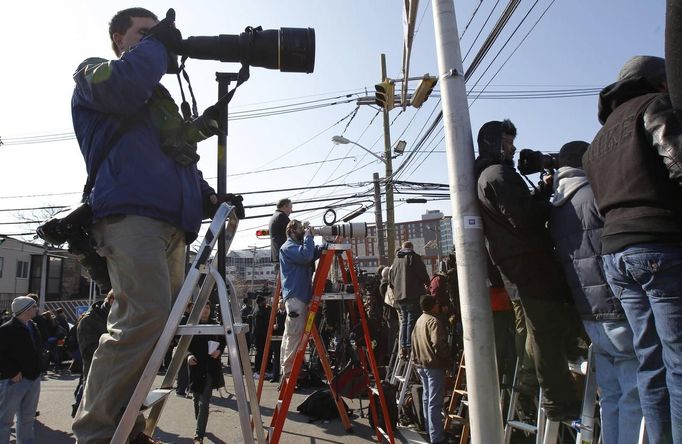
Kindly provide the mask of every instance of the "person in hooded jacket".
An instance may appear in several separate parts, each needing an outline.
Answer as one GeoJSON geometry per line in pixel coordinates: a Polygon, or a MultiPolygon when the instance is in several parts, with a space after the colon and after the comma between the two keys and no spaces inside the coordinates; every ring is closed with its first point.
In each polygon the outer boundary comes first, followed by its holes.
{"type": "Polygon", "coordinates": [[[475,161],[475,170],[477,178],[477,190],[486,239],[486,245],[493,263],[499,270],[507,291],[518,296],[524,311],[526,324],[531,340],[536,373],[544,395],[542,405],[549,419],[556,421],[574,419],[578,417],[580,406],[574,381],[568,369],[567,346],[571,338],[576,336],[579,323],[574,307],[568,304],[570,293],[565,280],[553,256],[553,248],[545,224],[549,216],[550,206],[548,200],[551,190],[541,189],[532,195],[521,176],[513,166],[514,142],[517,132],[511,120],[486,122],[480,129],[478,135],[479,156],[475,161]]]}
{"type": "Polygon", "coordinates": [[[412,242],[405,241],[396,254],[396,258],[390,270],[389,277],[389,285],[393,292],[395,300],[402,315],[402,321],[400,325],[401,356],[408,358],[410,354],[412,332],[417,320],[421,316],[420,297],[428,293],[430,278],[420,255],[415,252],[412,242]]]}
{"type": "Polygon", "coordinates": [[[554,194],[551,201],[553,206],[549,226],[557,257],[561,263],[584,327],[592,343],[597,383],[600,389],[601,433],[604,444],[633,444],[638,442],[638,435],[632,432],[633,425],[641,423],[642,415],[636,381],[637,360],[633,349],[633,335],[620,302],[614,295],[606,282],[600,254],[599,240],[604,222],[598,212],[592,189],[582,168],[582,157],[589,145],[582,141],[573,141],[564,145],[557,156],[560,167],[554,177],[554,194]]]}
{"type": "MultiPolygon", "coordinates": [[[[224,387],[224,378],[222,374],[222,364],[220,358],[226,346],[226,340],[224,335],[198,335],[193,337],[188,349],[187,363],[189,367],[189,388],[193,394],[195,420],[197,421],[194,440],[194,444],[199,444],[203,442],[208,419],[210,400],[214,388],[224,387]]],[[[216,324],[215,320],[211,318],[212,310],[211,302],[207,302],[201,311],[200,324],[216,324]]]]}
{"type": "Polygon", "coordinates": [[[634,348],[639,362],[637,380],[641,405],[650,443],[682,443],[682,293],[680,289],[682,270],[682,119],[676,114],[666,91],[666,62],[660,57],[636,56],[627,61],[619,73],[617,81],[600,91],[598,118],[603,125],[583,157],[583,166],[593,190],[599,211],[605,218],[601,239],[601,250],[606,278],[614,294],[619,298],[634,334],[634,348]]]}

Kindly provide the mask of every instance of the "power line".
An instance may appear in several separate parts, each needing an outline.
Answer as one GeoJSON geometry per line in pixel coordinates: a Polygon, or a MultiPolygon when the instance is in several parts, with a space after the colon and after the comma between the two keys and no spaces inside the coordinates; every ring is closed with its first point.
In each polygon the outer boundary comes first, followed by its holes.
{"type": "Polygon", "coordinates": [[[479,30],[479,31],[473,40],[471,45],[462,59],[462,61],[466,60],[469,54],[475,45],[476,42],[485,28],[497,7],[500,1],[501,0],[497,0],[495,4],[490,12],[487,17],[485,21],[479,30]]]}
{"type": "Polygon", "coordinates": [[[501,54],[511,40],[530,14],[538,4],[539,0],[536,0],[517,25],[494,57],[489,63],[487,68],[484,71],[479,77],[472,87],[473,88],[477,85],[492,66],[493,64],[501,54]]]}
{"type": "MultiPolygon", "coordinates": [[[[551,2],[539,17],[530,29],[519,43],[505,60],[488,82],[482,90],[485,90],[511,58],[525,41],[535,28],[544,16],[555,2],[557,0],[552,0],[551,2]]],[[[471,102],[470,106],[478,100],[480,94],[471,102]]]]}
{"type": "Polygon", "coordinates": [[[460,41],[463,38],[470,25],[478,12],[483,2],[483,0],[479,0],[479,3],[473,12],[466,25],[462,33],[459,37],[460,41]]]}

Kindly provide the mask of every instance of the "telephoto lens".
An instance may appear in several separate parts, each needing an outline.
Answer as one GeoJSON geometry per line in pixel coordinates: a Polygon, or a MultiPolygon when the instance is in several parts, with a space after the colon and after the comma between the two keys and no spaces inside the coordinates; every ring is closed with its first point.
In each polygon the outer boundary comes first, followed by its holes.
{"type": "Polygon", "coordinates": [[[272,69],[277,69],[283,72],[291,72],[310,73],[314,72],[315,56],[315,31],[311,28],[283,28],[272,30],[264,30],[258,28],[249,28],[239,35],[195,36],[183,40],[179,54],[188,57],[198,59],[245,63],[251,66],[272,69]]]}
{"type": "Polygon", "coordinates": [[[348,239],[365,239],[367,236],[367,225],[363,222],[353,222],[349,223],[328,226],[316,227],[315,231],[323,237],[342,237],[348,239]]]}

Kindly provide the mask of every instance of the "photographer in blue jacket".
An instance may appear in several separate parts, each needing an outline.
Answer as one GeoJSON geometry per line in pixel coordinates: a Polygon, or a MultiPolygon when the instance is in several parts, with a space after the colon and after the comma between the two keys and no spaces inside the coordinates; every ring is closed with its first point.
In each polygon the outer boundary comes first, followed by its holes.
{"type": "Polygon", "coordinates": [[[281,348],[281,373],[284,378],[288,378],[292,368],[297,349],[303,333],[308,313],[308,308],[312,295],[312,280],[314,268],[314,261],[321,256],[322,247],[314,245],[313,228],[293,218],[286,227],[287,239],[280,249],[279,259],[281,276],[282,296],[287,314],[281,348]]]}
{"type": "MultiPolygon", "coordinates": [[[[192,123],[182,118],[168,91],[159,83],[162,77],[175,66],[182,38],[170,14],[160,22],[154,14],[144,8],[132,8],[117,12],[109,26],[109,34],[117,60],[90,58],[81,63],[74,75],[75,87],[72,98],[72,115],[74,128],[93,188],[87,199],[93,214],[92,234],[98,254],[105,258],[116,300],[108,317],[108,332],[102,336],[92,362],[82,401],[73,424],[74,434],[79,444],[109,443],[162,330],[184,277],[184,246],[196,239],[202,218],[218,203],[218,198],[197,169],[196,141],[188,138],[192,123]]],[[[157,441],[143,434],[144,418],[140,414],[130,437],[132,443],[153,443],[157,441]]],[[[209,121],[217,133],[217,121],[209,121]]]]}

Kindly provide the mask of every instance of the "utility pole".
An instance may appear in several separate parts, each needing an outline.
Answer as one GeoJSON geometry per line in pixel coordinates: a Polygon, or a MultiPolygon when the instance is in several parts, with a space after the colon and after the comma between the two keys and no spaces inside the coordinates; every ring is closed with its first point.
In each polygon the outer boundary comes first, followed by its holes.
{"type": "Polygon", "coordinates": [[[379,177],[379,173],[373,173],[374,195],[375,219],[377,238],[379,261],[379,265],[386,265],[386,254],[384,241],[383,224],[381,200],[381,194],[379,177]]]}
{"type": "Polygon", "coordinates": [[[39,303],[38,305],[40,314],[44,311],[47,294],[48,261],[48,248],[47,243],[43,243],[43,251],[41,267],[40,292],[39,303]]]}
{"type": "MultiPolygon", "coordinates": [[[[391,142],[389,120],[389,106],[383,106],[384,141],[385,149],[384,154],[386,175],[385,191],[386,197],[386,234],[387,243],[386,250],[387,264],[391,266],[395,252],[395,229],[394,206],[393,186],[392,175],[392,163],[391,142]]],[[[386,59],[385,54],[381,54],[381,71],[382,81],[387,78],[386,69],[386,59]]],[[[390,101],[394,98],[388,98],[390,101]]]]}
{"type": "Polygon", "coordinates": [[[472,444],[501,444],[503,440],[502,418],[500,404],[498,379],[495,362],[492,316],[487,282],[487,269],[483,227],[478,207],[474,169],[474,148],[466,95],[464,74],[453,0],[432,0],[432,6],[444,121],[448,171],[452,210],[455,229],[455,240],[466,370],[471,440],[472,444]]]}
{"type": "Polygon", "coordinates": [[[250,290],[253,294],[255,282],[255,274],[256,262],[257,246],[254,245],[249,247],[253,249],[253,251],[252,268],[250,290]]]}

